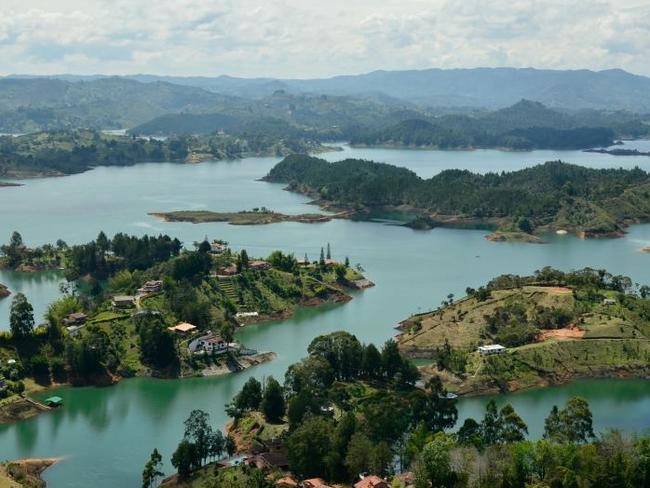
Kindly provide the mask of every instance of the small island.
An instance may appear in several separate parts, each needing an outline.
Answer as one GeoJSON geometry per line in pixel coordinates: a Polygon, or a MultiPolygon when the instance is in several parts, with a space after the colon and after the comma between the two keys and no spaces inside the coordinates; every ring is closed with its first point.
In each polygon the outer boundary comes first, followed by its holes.
{"type": "Polygon", "coordinates": [[[643,152],[636,149],[624,149],[620,148],[614,149],[606,149],[603,148],[599,149],[587,149],[583,152],[593,153],[606,154],[617,156],[650,156],[650,152],[643,152]]]}
{"type": "Polygon", "coordinates": [[[650,221],[650,175],[641,169],[595,169],[554,161],[511,172],[478,174],[465,170],[445,170],[429,179],[422,179],[409,169],[370,161],[349,159],[333,163],[305,155],[291,155],[276,165],[265,177],[265,181],[285,183],[288,190],[308,195],[322,208],[345,210],[345,216],[362,218],[370,213],[385,210],[401,212],[412,217],[406,225],[418,230],[446,227],[491,229],[494,233],[488,239],[497,241],[541,242],[547,233],[571,233],[581,238],[621,237],[629,224],[650,221]]]}
{"type": "Polygon", "coordinates": [[[7,286],[1,283],[0,284],[0,298],[5,298],[11,295],[11,292],[7,286]]]}
{"type": "Polygon", "coordinates": [[[327,222],[335,218],[341,218],[341,215],[310,214],[289,215],[272,211],[265,208],[256,208],[249,211],[229,212],[218,212],[203,210],[189,211],[156,212],[147,214],[167,222],[189,222],[197,224],[201,223],[218,222],[227,222],[231,225],[264,225],[282,222],[317,223],[327,222]]]}
{"type": "Polygon", "coordinates": [[[424,375],[439,375],[449,390],[459,394],[479,394],[503,392],[562,383],[581,378],[616,377],[631,377],[646,378],[650,373],[648,362],[650,355],[650,325],[646,313],[646,299],[650,294],[650,286],[635,287],[629,278],[589,269],[566,273],[548,267],[530,276],[503,275],[476,289],[468,288],[466,297],[456,300],[450,294],[437,310],[413,316],[400,323],[398,341],[400,349],[406,356],[429,362],[421,368],[424,375]]]}
{"type": "Polygon", "coordinates": [[[333,258],[329,244],[322,247],[319,259],[300,258],[276,250],[264,258],[252,258],[244,249],[236,253],[222,240],[196,242],[194,250],[183,249],[179,241],[163,235],[138,237],[118,234],[111,239],[101,232],[96,240],[83,245],[61,246],[62,263],[68,283],[63,296],[49,307],[44,324],[37,326],[31,305],[21,292],[14,295],[11,310],[11,331],[0,344],[0,423],[15,422],[52,409],[29,396],[59,385],[110,385],[132,376],[178,378],[235,373],[274,359],[275,352],[251,350],[237,341],[236,329],[257,322],[289,318],[299,307],[313,307],[328,303],[344,303],[352,299],[351,291],[374,286],[362,275],[360,266],[352,267],[347,258],[339,262],[333,258]]]}

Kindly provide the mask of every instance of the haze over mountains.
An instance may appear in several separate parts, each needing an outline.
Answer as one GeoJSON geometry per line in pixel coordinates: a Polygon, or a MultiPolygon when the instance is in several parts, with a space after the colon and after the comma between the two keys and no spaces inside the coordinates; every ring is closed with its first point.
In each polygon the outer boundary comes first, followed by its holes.
{"type": "MultiPolygon", "coordinates": [[[[390,98],[426,107],[465,107],[495,109],[511,105],[523,98],[541,102],[550,107],[574,110],[586,108],[650,112],[650,78],[633,74],[617,69],[600,71],[580,70],[551,70],[503,68],[476,68],[472,69],[436,69],[401,71],[375,71],[367,74],[338,76],[322,79],[292,79],[216,77],[189,77],[142,75],[135,75],[124,77],[147,83],[164,81],[173,84],[195,87],[219,94],[249,98],[260,98],[269,95],[278,90],[284,90],[291,93],[312,93],[336,95],[371,96],[381,100],[390,98]]],[[[62,75],[54,77],[66,81],[91,81],[105,77],[101,75],[93,76],[62,75]]]]}

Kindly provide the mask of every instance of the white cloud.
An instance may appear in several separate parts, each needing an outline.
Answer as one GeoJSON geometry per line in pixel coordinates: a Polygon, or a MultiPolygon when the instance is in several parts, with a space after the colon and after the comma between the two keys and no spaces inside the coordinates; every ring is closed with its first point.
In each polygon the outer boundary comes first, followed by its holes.
{"type": "Polygon", "coordinates": [[[544,68],[582,68],[599,69],[619,67],[650,76],[647,54],[650,50],[650,8],[645,0],[494,0],[487,2],[476,0],[381,0],[331,0],[327,3],[313,0],[159,0],[153,3],[142,0],[3,0],[9,4],[0,11],[0,71],[4,73],[109,73],[113,74],[146,73],[186,75],[210,75],[227,74],[243,76],[310,77],[384,69],[405,69],[434,67],[529,66],[544,68]]]}

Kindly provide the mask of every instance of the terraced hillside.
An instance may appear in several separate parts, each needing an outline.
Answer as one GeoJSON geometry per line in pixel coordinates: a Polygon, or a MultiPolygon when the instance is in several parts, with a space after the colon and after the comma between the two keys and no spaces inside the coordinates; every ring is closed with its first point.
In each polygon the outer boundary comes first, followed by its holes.
{"type": "Polygon", "coordinates": [[[461,393],[476,393],[490,391],[507,391],[562,382],[581,377],[635,376],[644,377],[650,375],[650,304],[647,286],[633,288],[628,278],[610,275],[603,271],[585,270],[568,274],[546,269],[530,277],[503,276],[478,289],[468,289],[468,296],[455,302],[451,300],[435,311],[411,317],[400,324],[399,346],[403,353],[427,363],[422,368],[426,374],[441,374],[450,389],[461,393]],[[496,344],[507,348],[500,354],[488,355],[477,350],[481,346],[496,344]]]}

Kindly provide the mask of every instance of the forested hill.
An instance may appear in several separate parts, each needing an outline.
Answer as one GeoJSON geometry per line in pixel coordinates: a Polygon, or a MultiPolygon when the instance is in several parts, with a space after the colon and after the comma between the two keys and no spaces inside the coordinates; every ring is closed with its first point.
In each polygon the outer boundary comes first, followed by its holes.
{"type": "Polygon", "coordinates": [[[527,100],[522,100],[511,107],[491,112],[485,112],[468,115],[453,114],[430,118],[418,117],[380,128],[363,130],[351,138],[352,145],[381,145],[415,147],[448,148],[499,147],[522,150],[539,149],[577,149],[610,146],[616,137],[641,137],[650,133],[650,126],[644,123],[643,119],[629,114],[586,111],[571,113],[552,110],[540,103],[527,100]]]}
{"type": "Polygon", "coordinates": [[[318,143],[303,137],[302,133],[296,131],[293,138],[286,130],[264,131],[259,127],[253,126],[239,136],[220,134],[186,137],[182,136],[161,140],[107,134],[91,130],[67,130],[40,132],[15,137],[9,136],[0,136],[0,177],[15,178],[73,174],[85,171],[96,166],[123,166],[143,162],[182,161],[198,162],[209,159],[233,159],[250,155],[284,156],[298,152],[302,153],[322,150],[322,146],[318,143]]]}
{"type": "Polygon", "coordinates": [[[450,224],[471,221],[492,223],[500,229],[530,232],[555,229],[563,229],[588,235],[618,235],[627,223],[650,219],[650,176],[640,169],[593,169],[556,161],[513,172],[477,174],[464,170],[447,170],[429,179],[423,180],[410,170],[376,162],[350,159],[334,163],[302,155],[294,155],[286,158],[272,169],[266,180],[289,183],[289,189],[318,197],[322,203],[347,208],[365,209],[375,207],[407,207],[421,212],[423,218],[432,219],[431,226],[443,222],[450,224]]]}

